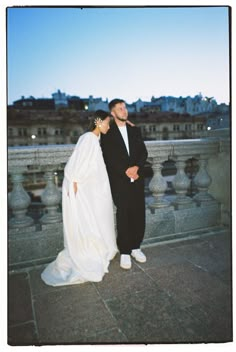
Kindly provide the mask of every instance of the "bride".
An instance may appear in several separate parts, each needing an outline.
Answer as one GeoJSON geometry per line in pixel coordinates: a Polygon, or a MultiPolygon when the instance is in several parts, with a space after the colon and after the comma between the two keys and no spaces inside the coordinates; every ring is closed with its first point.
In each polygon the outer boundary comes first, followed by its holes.
{"type": "Polygon", "coordinates": [[[100,133],[106,134],[109,129],[110,118],[108,113],[102,110],[98,110],[91,122],[91,126],[90,131],[82,135],[79,139],[72,154],[67,163],[64,170],[64,178],[62,188],[62,206],[64,238],[64,248],[58,255],[55,261],[49,264],[41,274],[41,278],[46,284],[54,286],[66,285],[83,283],[87,281],[100,282],[103,278],[104,274],[108,272],[109,262],[113,259],[117,252],[116,237],[115,232],[113,210],[113,205],[109,181],[101,150],[99,141],[100,137],[100,133]]]}

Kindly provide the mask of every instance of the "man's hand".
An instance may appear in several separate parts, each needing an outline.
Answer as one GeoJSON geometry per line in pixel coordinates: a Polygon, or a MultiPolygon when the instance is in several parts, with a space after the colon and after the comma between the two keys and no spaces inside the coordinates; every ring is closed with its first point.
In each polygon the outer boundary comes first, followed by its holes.
{"type": "Polygon", "coordinates": [[[138,166],[134,166],[132,167],[131,167],[126,170],[126,174],[128,177],[133,179],[136,180],[139,178],[138,171],[139,167],[138,166]]]}

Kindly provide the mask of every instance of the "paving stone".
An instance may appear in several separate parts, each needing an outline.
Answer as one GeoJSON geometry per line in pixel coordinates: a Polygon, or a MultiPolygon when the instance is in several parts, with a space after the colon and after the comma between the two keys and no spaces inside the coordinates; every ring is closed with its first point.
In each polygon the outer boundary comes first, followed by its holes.
{"type": "Polygon", "coordinates": [[[135,337],[133,343],[144,343],[148,344],[152,343],[157,344],[167,344],[186,343],[203,342],[204,338],[200,335],[195,332],[188,326],[182,326],[177,319],[169,319],[164,321],[148,322],[146,325],[147,334],[141,338],[142,339],[135,337]]]}
{"type": "Polygon", "coordinates": [[[154,246],[148,247],[143,249],[143,251],[147,257],[147,259],[146,263],[140,264],[138,264],[139,267],[145,270],[145,269],[153,267],[157,267],[157,268],[165,265],[169,265],[169,264],[182,262],[186,260],[183,256],[179,255],[165,245],[157,245],[159,246],[154,246]]]}
{"type": "MultiPolygon", "coordinates": [[[[175,253],[190,261],[194,264],[201,267],[210,272],[217,273],[225,270],[230,269],[232,260],[231,259],[231,248],[228,238],[227,240],[223,240],[214,235],[215,241],[211,236],[207,239],[193,243],[178,243],[180,244],[173,249],[175,253]]],[[[222,235],[218,237],[223,237],[222,235]]]]}
{"type": "Polygon", "coordinates": [[[37,345],[38,343],[38,338],[34,322],[27,322],[27,323],[10,327],[8,330],[8,344],[13,346],[32,345],[37,345]]]}
{"type": "Polygon", "coordinates": [[[25,272],[12,273],[9,277],[9,344],[15,345],[48,344],[122,344],[131,343],[135,344],[162,343],[192,343],[225,342],[232,341],[232,308],[231,255],[231,237],[224,234],[143,248],[148,258],[146,263],[140,264],[134,261],[131,270],[122,270],[119,265],[119,254],[111,263],[109,269],[102,282],[58,287],[52,287],[44,284],[40,276],[44,266],[40,266],[29,269],[25,272]]]}
{"type": "Polygon", "coordinates": [[[20,273],[18,274],[10,275],[8,283],[8,318],[9,326],[27,322],[33,320],[33,314],[31,302],[31,295],[29,283],[28,274],[26,273],[20,273]]]}
{"type": "Polygon", "coordinates": [[[96,289],[90,284],[86,286],[81,285],[71,286],[65,289],[40,295],[35,296],[35,300],[34,304],[39,334],[39,339],[40,343],[79,343],[87,336],[116,326],[112,317],[102,301],[97,294],[96,289]]]}
{"type": "Polygon", "coordinates": [[[223,306],[219,307],[218,305],[212,305],[207,302],[202,302],[202,301],[197,304],[187,308],[186,310],[202,323],[205,329],[205,336],[206,334],[205,342],[229,342],[233,341],[232,326],[232,318],[231,311],[225,310],[224,311],[223,306]]]}
{"type": "Polygon", "coordinates": [[[213,272],[216,277],[217,277],[223,282],[229,286],[233,285],[232,284],[232,273],[231,268],[226,268],[228,269],[217,271],[216,273],[215,271],[213,272]]]}
{"type": "Polygon", "coordinates": [[[169,342],[173,343],[178,342],[190,342],[199,340],[202,341],[203,339],[202,335],[204,332],[202,325],[184,310],[179,307],[174,302],[166,293],[156,288],[131,295],[120,296],[106,301],[106,303],[116,319],[121,330],[127,337],[130,342],[137,343],[163,343],[169,342]]]}
{"type": "Polygon", "coordinates": [[[90,343],[103,344],[111,343],[112,344],[117,343],[121,344],[123,343],[127,343],[128,341],[127,337],[122,333],[120,329],[116,328],[113,328],[99,333],[95,335],[89,336],[84,338],[83,342],[90,344],[90,343]]]}
{"type": "MultiPolygon", "coordinates": [[[[155,284],[151,278],[146,275],[143,271],[139,270],[138,272],[129,270],[119,269],[119,271],[114,274],[114,272],[104,277],[103,281],[98,283],[94,283],[99,293],[104,300],[109,298],[118,296],[129,293],[130,294],[141,291],[147,288],[155,287],[155,284]]],[[[135,267],[135,264],[132,265],[135,267]]]]}
{"type": "Polygon", "coordinates": [[[189,281],[191,285],[194,275],[194,274],[198,273],[200,269],[196,268],[190,263],[181,264],[169,265],[164,267],[147,269],[146,272],[156,283],[158,286],[160,288],[176,299],[183,307],[191,305],[198,301],[198,295],[189,287],[188,283],[189,281]]]}

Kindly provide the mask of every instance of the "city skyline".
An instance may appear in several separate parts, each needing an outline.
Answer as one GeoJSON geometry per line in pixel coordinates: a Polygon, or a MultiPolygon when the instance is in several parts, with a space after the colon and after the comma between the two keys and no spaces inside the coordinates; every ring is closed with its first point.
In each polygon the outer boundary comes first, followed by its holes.
{"type": "MultiPolygon", "coordinates": [[[[28,96],[22,96],[18,98],[20,99],[15,100],[13,103],[20,101],[29,100],[39,100],[43,99],[48,100],[54,100],[56,99],[52,96],[55,94],[59,93],[63,95],[65,95],[65,99],[76,98],[87,101],[91,98],[93,99],[91,100],[96,100],[100,101],[100,98],[102,98],[101,96],[97,97],[90,95],[86,97],[81,97],[77,95],[71,95],[66,93],[68,92],[63,92],[59,89],[56,91],[51,93],[51,95],[49,96],[38,97],[30,95],[28,96]]],[[[189,96],[191,95],[185,96],[178,96],[180,97],[174,96],[153,96],[154,100],[155,101],[164,98],[169,99],[167,98],[172,98],[178,100],[178,99],[182,99],[184,100],[188,98],[193,99],[197,97],[201,97],[201,100],[205,100],[214,101],[214,97],[210,97],[202,95],[200,91],[199,93],[194,96],[189,96]]],[[[140,100],[145,103],[145,102],[150,103],[152,102],[152,96],[149,100],[143,101],[139,98],[138,100],[140,100]]],[[[131,101],[130,100],[129,105],[133,105],[138,101],[131,101]]],[[[109,102],[108,100],[102,99],[102,102],[109,102]]],[[[216,104],[219,105],[221,104],[216,104]]]]}
{"type": "Polygon", "coordinates": [[[59,89],[69,95],[74,95],[84,98],[90,95],[110,100],[115,97],[120,97],[131,103],[138,100],[150,101],[152,96],[158,97],[163,96],[194,96],[200,93],[204,96],[212,97],[219,103],[229,104],[229,23],[227,6],[189,7],[180,7],[86,8],[70,8],[22,7],[7,8],[8,105],[22,96],[29,97],[46,98],[59,89]]]}

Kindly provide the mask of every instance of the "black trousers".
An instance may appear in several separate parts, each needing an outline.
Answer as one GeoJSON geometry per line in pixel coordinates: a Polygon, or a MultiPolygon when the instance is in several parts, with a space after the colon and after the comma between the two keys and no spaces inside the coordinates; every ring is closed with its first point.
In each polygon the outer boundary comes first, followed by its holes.
{"type": "Polygon", "coordinates": [[[119,250],[121,254],[130,254],[132,249],[138,249],[140,246],[144,236],[145,228],[145,208],[144,187],[144,183],[141,179],[141,183],[136,181],[132,183],[130,182],[126,184],[124,188],[120,189],[120,191],[116,189],[116,191],[113,195],[113,199],[115,204],[117,208],[116,218],[117,226],[117,245],[119,250]]]}

